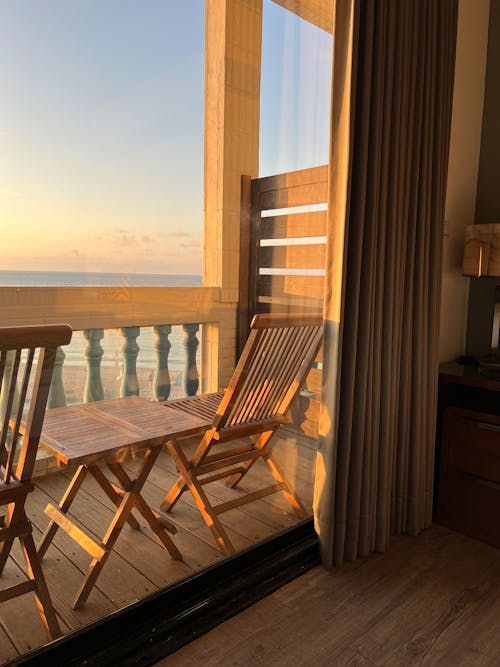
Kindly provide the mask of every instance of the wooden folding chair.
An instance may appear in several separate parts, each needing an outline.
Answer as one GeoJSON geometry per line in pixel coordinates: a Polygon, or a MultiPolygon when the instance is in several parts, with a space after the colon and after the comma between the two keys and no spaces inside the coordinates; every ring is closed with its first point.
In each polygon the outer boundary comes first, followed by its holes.
{"type": "Polygon", "coordinates": [[[229,386],[224,393],[210,394],[167,402],[170,406],[207,419],[207,423],[211,422],[193,456],[188,460],[178,440],[172,440],[166,444],[177,465],[180,475],[160,506],[163,511],[170,511],[184,491],[190,490],[205,521],[212,531],[218,544],[225,553],[232,553],[234,548],[219,519],[220,514],[268,495],[282,492],[296,513],[301,517],[306,515],[303,505],[287,481],[271,450],[271,438],[280,425],[287,421],[285,414],[304,381],[318,352],[322,339],[322,320],[320,316],[298,315],[256,315],[252,321],[251,332],[229,386]],[[212,505],[203,490],[205,484],[228,477],[227,484],[234,489],[258,460],[264,461],[274,479],[274,484],[217,505],[212,505]],[[230,448],[216,446],[248,436],[252,442],[248,444],[237,443],[230,448]],[[210,453],[215,446],[216,453],[210,453]]]}
{"type": "Polygon", "coordinates": [[[42,620],[52,640],[60,636],[61,632],[49,594],[32,535],[32,526],[25,512],[26,495],[35,488],[31,480],[50,387],[57,348],[70,342],[72,333],[71,328],[65,325],[0,328],[0,389],[2,397],[2,412],[0,420],[0,506],[5,508],[0,531],[0,576],[3,571],[15,539],[19,538],[26,563],[28,580],[0,591],[0,602],[34,591],[42,620]],[[22,439],[19,433],[22,420],[24,422],[22,439]],[[27,412],[22,414],[26,406],[27,412]]]}

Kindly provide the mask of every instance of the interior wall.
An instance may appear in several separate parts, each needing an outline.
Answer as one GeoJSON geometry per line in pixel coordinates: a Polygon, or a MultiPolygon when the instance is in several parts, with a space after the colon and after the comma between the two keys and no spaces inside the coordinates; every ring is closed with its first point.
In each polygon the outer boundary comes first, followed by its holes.
{"type": "Polygon", "coordinates": [[[473,224],[479,163],[488,36],[489,0],[459,0],[459,7],[454,92],[444,232],[440,341],[440,362],[449,361],[464,353],[466,337],[467,311],[469,279],[462,276],[461,272],[464,232],[466,225],[473,224]]]}
{"type": "MultiPolygon", "coordinates": [[[[500,88],[499,84],[500,70],[500,0],[491,0],[486,77],[486,86],[484,100],[484,107],[475,216],[475,224],[500,223],[500,122],[500,88]]],[[[500,282],[500,277],[472,278],[470,284],[467,333],[467,353],[476,356],[482,356],[490,351],[495,288],[500,282]]]]}

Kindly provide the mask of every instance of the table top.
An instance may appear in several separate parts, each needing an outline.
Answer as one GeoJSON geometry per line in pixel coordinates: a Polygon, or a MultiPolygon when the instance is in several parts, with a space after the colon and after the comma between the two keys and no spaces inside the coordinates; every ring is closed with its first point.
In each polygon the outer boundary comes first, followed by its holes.
{"type": "Polygon", "coordinates": [[[199,417],[190,415],[180,410],[133,396],[100,401],[84,404],[46,410],[40,442],[40,446],[51,453],[61,464],[90,464],[107,459],[117,460],[131,452],[161,445],[172,438],[178,438],[197,433],[205,429],[208,423],[199,417]]]}

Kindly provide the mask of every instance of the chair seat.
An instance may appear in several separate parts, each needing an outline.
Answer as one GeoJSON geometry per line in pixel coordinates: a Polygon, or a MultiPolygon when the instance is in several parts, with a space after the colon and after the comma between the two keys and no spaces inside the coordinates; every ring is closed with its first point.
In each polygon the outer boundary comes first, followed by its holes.
{"type": "Polygon", "coordinates": [[[221,401],[224,395],[225,391],[221,391],[207,394],[192,396],[174,400],[165,401],[162,405],[170,406],[192,415],[196,415],[202,419],[206,420],[205,428],[211,425],[221,401]]]}

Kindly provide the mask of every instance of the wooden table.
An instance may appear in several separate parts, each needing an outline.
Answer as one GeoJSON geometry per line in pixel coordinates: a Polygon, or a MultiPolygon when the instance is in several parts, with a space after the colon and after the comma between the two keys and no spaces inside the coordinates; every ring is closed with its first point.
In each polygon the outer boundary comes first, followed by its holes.
{"type": "Polygon", "coordinates": [[[75,406],[51,409],[46,411],[40,445],[54,456],[61,466],[79,465],[58,506],[49,504],[45,511],[50,521],[37,549],[42,559],[58,528],[63,529],[93,557],[91,563],[73,604],[74,609],[81,607],[87,599],[125,523],[138,530],[139,524],[131,512],[134,507],[140,512],[162,544],[176,560],[182,556],[166,531],[176,532],[174,525],[155,514],[141,495],[142,488],[164,444],[172,438],[179,438],[196,433],[206,427],[206,420],[169,407],[133,396],[75,406]],[[66,515],[88,472],[92,475],[116,507],[116,512],[101,542],[97,543],[70,520],[66,515]],[[142,462],[132,480],[120,463],[131,454],[142,456],[142,462]],[[101,469],[105,464],[118,481],[119,487],[111,483],[101,469]]]}

